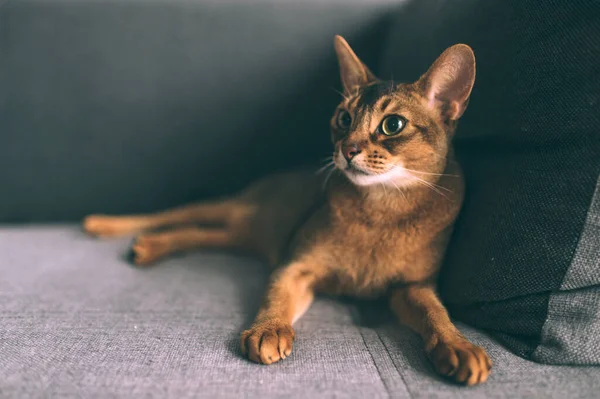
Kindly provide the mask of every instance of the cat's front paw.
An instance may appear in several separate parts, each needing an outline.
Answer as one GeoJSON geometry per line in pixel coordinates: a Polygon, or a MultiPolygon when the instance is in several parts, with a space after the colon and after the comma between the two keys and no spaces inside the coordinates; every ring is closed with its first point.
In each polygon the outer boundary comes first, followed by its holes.
{"type": "Polygon", "coordinates": [[[492,365],[491,360],[483,348],[476,346],[465,340],[458,340],[454,342],[438,342],[436,346],[430,351],[429,356],[439,374],[449,377],[460,384],[473,385],[485,382],[489,375],[492,365]]]}
{"type": "Polygon", "coordinates": [[[291,354],[295,333],[291,325],[281,320],[275,319],[271,319],[257,322],[248,330],[244,331],[241,336],[241,349],[243,354],[248,356],[249,359],[255,362],[269,365],[287,357],[291,354]]]}

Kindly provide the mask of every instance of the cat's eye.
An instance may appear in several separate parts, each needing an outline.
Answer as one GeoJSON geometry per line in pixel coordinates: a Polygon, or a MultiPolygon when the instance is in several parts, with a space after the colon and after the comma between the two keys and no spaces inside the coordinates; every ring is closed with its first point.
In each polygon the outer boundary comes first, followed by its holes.
{"type": "Polygon", "coordinates": [[[392,115],[386,117],[383,121],[380,128],[382,133],[387,136],[392,136],[397,134],[401,132],[404,128],[406,124],[406,120],[398,115],[392,115]]]}
{"type": "Polygon", "coordinates": [[[350,115],[347,111],[343,110],[341,110],[338,114],[336,123],[338,128],[343,129],[341,130],[346,130],[350,128],[352,121],[352,119],[350,115]]]}

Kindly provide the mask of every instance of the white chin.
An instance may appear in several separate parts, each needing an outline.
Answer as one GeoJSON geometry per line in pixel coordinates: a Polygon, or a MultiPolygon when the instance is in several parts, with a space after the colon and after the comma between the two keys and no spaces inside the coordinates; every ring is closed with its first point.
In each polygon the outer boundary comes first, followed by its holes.
{"type": "Polygon", "coordinates": [[[389,171],[381,174],[367,174],[357,173],[350,171],[344,171],[347,177],[355,184],[359,186],[368,186],[377,184],[381,184],[399,187],[407,185],[411,183],[411,176],[403,167],[395,167],[389,171]]]}

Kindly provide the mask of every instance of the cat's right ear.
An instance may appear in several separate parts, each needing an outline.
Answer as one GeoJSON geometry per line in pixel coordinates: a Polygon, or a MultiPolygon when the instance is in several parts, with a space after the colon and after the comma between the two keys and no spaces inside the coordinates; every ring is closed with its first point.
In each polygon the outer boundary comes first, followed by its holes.
{"type": "Polygon", "coordinates": [[[364,65],[356,55],[347,42],[343,37],[336,35],[334,39],[334,45],[339,63],[341,79],[345,94],[354,94],[360,87],[365,86],[376,81],[376,79],[372,72],[364,65]]]}
{"type": "Polygon", "coordinates": [[[435,109],[441,112],[443,118],[453,120],[460,118],[466,109],[469,97],[474,84],[476,67],[474,54],[472,50],[468,45],[462,44],[457,44],[445,50],[433,64],[429,69],[427,73],[421,77],[417,83],[420,87],[431,109],[435,109]]]}

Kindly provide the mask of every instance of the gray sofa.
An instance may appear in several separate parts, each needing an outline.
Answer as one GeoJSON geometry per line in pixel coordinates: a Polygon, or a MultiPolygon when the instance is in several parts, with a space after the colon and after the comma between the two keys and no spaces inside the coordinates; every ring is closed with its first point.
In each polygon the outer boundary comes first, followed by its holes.
{"type": "Polygon", "coordinates": [[[297,339],[292,357],[271,367],[254,364],[244,359],[238,351],[239,334],[252,320],[268,278],[267,267],[257,261],[228,254],[204,252],[182,255],[145,270],[131,267],[126,258],[131,239],[97,241],[82,234],[77,221],[90,212],[118,213],[151,211],[235,190],[266,171],[319,160],[329,151],[327,121],[336,102],[338,79],[331,41],[336,32],[345,35],[363,59],[376,70],[385,70],[380,55],[395,45],[387,30],[406,5],[397,1],[188,0],[164,1],[8,1],[0,2],[0,182],[0,324],[0,398],[277,397],[510,398],[592,398],[600,392],[600,368],[540,365],[518,357],[485,333],[459,324],[465,335],[488,351],[495,365],[487,383],[470,389],[453,385],[435,375],[415,334],[395,324],[381,303],[320,298],[296,325],[297,339]]]}

